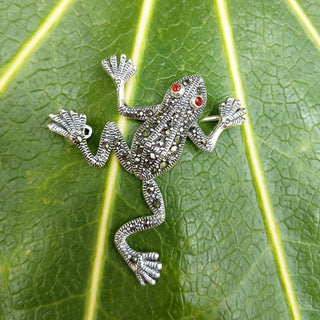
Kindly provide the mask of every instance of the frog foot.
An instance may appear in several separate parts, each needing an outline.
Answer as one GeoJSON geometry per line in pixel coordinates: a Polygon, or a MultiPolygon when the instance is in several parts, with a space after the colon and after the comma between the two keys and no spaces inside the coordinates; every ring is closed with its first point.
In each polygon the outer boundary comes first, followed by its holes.
{"type": "Polygon", "coordinates": [[[134,75],[137,70],[137,67],[133,65],[132,59],[126,60],[126,55],[122,54],[119,61],[119,65],[118,65],[116,56],[111,56],[110,61],[106,60],[102,60],[102,65],[107,72],[114,80],[118,86],[122,84],[123,85],[128,79],[134,75]]]}
{"type": "Polygon", "coordinates": [[[232,98],[228,98],[226,102],[221,104],[220,107],[220,122],[223,126],[225,128],[241,125],[245,122],[246,118],[242,116],[246,113],[246,108],[241,108],[241,102],[232,98]]]}
{"type": "Polygon", "coordinates": [[[153,251],[148,253],[138,253],[128,259],[128,263],[132,270],[135,272],[136,276],[142,285],[149,283],[153,285],[156,283],[156,279],[160,278],[160,271],[162,267],[161,263],[157,262],[159,255],[153,251]]]}
{"type": "Polygon", "coordinates": [[[77,145],[81,143],[84,139],[88,139],[92,134],[92,130],[90,126],[86,125],[86,115],[82,114],[79,115],[77,112],[72,110],[69,112],[64,109],[61,109],[59,114],[50,114],[49,116],[54,122],[49,124],[48,127],[51,131],[59,134],[69,139],[73,143],[77,145]]]}

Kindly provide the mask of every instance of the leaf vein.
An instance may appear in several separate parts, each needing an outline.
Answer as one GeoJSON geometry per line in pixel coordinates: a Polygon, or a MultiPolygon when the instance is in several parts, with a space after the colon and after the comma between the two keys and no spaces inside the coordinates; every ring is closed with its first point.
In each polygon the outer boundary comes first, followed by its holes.
{"type": "Polygon", "coordinates": [[[309,35],[316,44],[319,50],[320,48],[320,36],[316,29],[303,10],[299,4],[296,0],[286,0],[289,6],[295,14],[298,19],[306,30],[309,35]]]}
{"type": "Polygon", "coordinates": [[[214,307],[217,309],[224,304],[225,304],[229,297],[231,297],[235,295],[243,286],[246,282],[246,281],[249,277],[259,265],[262,260],[269,251],[269,249],[271,248],[267,247],[262,251],[261,251],[258,257],[253,262],[248,270],[243,276],[236,287],[227,295],[226,295],[224,299],[220,301],[218,305],[214,307]]]}
{"type": "Polygon", "coordinates": [[[0,77],[0,96],[5,89],[10,83],[14,76],[24,64],[28,58],[34,51],[36,48],[50,31],[57,22],[58,22],[73,0],[60,0],[53,8],[46,17],[41,24],[31,36],[27,39],[13,58],[8,64],[4,71],[0,77]]]}
{"type": "MultiPolygon", "coordinates": [[[[91,276],[90,280],[86,306],[85,320],[94,320],[97,307],[97,301],[103,270],[103,263],[105,255],[107,251],[106,247],[107,227],[111,212],[111,209],[115,186],[120,166],[115,155],[112,154],[109,168],[107,173],[102,211],[100,221],[98,227],[98,231],[91,276]]],[[[133,46],[132,59],[136,65],[140,65],[144,53],[145,47],[149,24],[151,18],[155,0],[144,0],[139,18],[137,31],[133,46]]],[[[138,76],[137,74],[134,78],[129,80],[126,89],[129,104],[133,99],[135,86],[138,76]]],[[[124,117],[118,117],[117,124],[120,131],[124,132],[129,122],[124,117]]]]}
{"type": "MultiPolygon", "coordinates": [[[[243,130],[245,139],[250,168],[255,185],[257,195],[260,202],[260,206],[269,232],[275,261],[279,271],[279,276],[283,285],[288,306],[295,320],[301,320],[300,312],[295,293],[290,276],[284,252],[281,238],[270,198],[268,189],[265,181],[264,172],[261,164],[259,152],[255,141],[254,132],[248,113],[247,114],[247,120],[243,130]]],[[[218,14],[220,20],[223,37],[227,54],[228,63],[236,93],[242,102],[243,106],[246,106],[245,94],[244,91],[234,42],[232,26],[231,25],[226,0],[217,0],[218,14]]]]}

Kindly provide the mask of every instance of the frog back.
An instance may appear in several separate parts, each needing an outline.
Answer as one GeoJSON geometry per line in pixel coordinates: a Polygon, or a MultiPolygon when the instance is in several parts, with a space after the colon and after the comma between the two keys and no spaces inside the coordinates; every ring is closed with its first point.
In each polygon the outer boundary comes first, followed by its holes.
{"type": "Polygon", "coordinates": [[[172,108],[167,108],[161,107],[157,115],[145,121],[137,131],[134,137],[131,148],[133,165],[133,170],[135,174],[139,179],[144,180],[154,179],[174,166],[182,153],[186,138],[189,126],[187,117],[182,114],[183,111],[178,107],[172,108]]]}

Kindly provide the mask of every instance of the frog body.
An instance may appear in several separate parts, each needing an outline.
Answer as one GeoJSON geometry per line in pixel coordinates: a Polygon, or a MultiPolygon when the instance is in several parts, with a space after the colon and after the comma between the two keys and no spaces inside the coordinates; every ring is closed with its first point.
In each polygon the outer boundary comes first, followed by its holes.
{"type": "Polygon", "coordinates": [[[206,101],[206,93],[203,79],[197,75],[193,75],[181,79],[175,82],[168,90],[162,102],[159,107],[159,111],[151,116],[138,129],[133,139],[131,150],[134,174],[141,180],[148,180],[153,179],[165,172],[174,166],[182,153],[189,129],[195,122],[198,117],[201,113],[206,101]],[[173,96],[171,87],[179,85],[184,92],[181,96],[173,96]],[[190,100],[196,97],[201,97],[202,101],[201,106],[196,108],[190,104],[190,100]]]}
{"type": "Polygon", "coordinates": [[[174,166],[181,155],[187,138],[191,140],[196,146],[207,152],[211,152],[215,146],[219,136],[227,128],[243,124],[244,120],[245,109],[241,107],[239,101],[229,98],[220,105],[220,115],[206,119],[219,122],[209,135],[205,135],[197,123],[198,119],[206,105],[206,91],[204,80],[198,75],[194,75],[183,77],[170,86],[160,104],[152,106],[138,108],[126,106],[124,92],[125,83],[136,71],[136,67],[132,64],[132,60],[127,61],[125,55],[120,56],[119,64],[115,55],[108,60],[103,60],[102,65],[107,72],[114,80],[117,86],[118,96],[119,113],[124,116],[144,122],[135,133],[130,149],[117,126],[114,122],[108,122],[105,126],[101,136],[99,147],[96,155],[92,154],[87,144],[87,139],[91,136],[92,130],[86,123],[86,116],[75,111],[68,111],[61,109],[59,114],[51,114],[52,123],[48,126],[50,130],[66,137],[79,148],[91,166],[100,167],[104,165],[108,159],[111,150],[113,150],[124,168],[129,172],[135,174],[142,182],[143,195],[153,215],[138,218],[128,222],[119,228],[115,236],[115,242],[117,249],[133,271],[142,285],[147,283],[154,284],[159,276],[162,265],[158,260],[159,256],[156,252],[137,252],[126,243],[126,238],[135,233],[158,226],[165,220],[165,210],[162,195],[154,179],[174,166]]]}

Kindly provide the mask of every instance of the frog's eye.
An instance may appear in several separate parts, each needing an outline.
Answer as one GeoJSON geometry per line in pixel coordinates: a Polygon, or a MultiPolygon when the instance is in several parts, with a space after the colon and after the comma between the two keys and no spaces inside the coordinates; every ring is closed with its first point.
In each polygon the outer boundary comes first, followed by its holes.
{"type": "Polygon", "coordinates": [[[181,97],[184,93],[185,90],[183,85],[176,83],[178,84],[174,84],[171,88],[171,95],[176,98],[177,98],[181,97]]]}
{"type": "Polygon", "coordinates": [[[190,102],[192,107],[196,109],[197,109],[201,107],[203,103],[203,98],[200,96],[196,96],[192,98],[190,102]]]}

